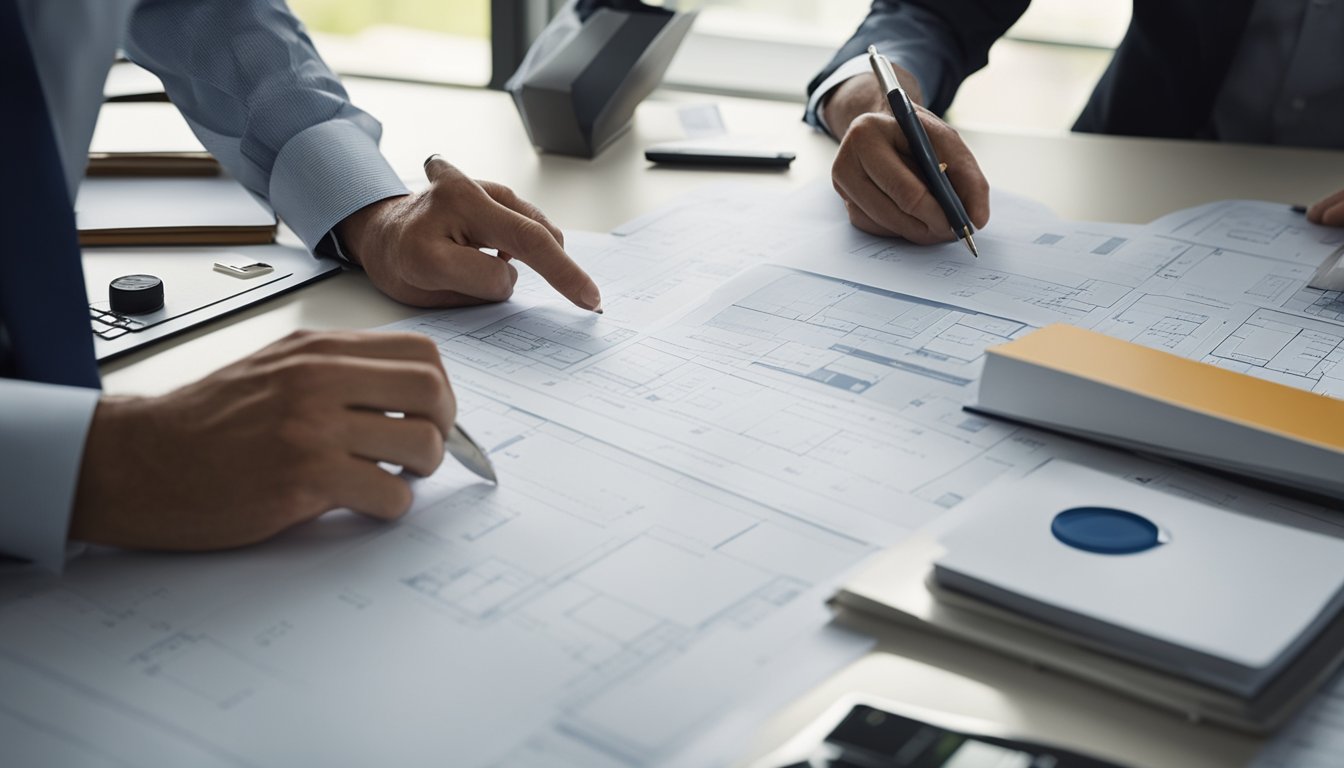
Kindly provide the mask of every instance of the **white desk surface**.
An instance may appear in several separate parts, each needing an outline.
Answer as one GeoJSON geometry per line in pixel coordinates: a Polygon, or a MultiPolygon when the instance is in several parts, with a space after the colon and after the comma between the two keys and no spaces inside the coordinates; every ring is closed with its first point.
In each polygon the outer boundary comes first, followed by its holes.
{"type": "MultiPolygon", "coordinates": [[[[560,227],[603,231],[713,181],[750,179],[773,185],[797,185],[828,176],[835,143],[802,125],[799,105],[662,92],[641,107],[632,129],[595,161],[538,154],[530,147],[509,97],[496,92],[355,80],[347,84],[355,102],[384,121],[383,149],[409,184],[422,184],[421,161],[436,151],[473,176],[503,182],[541,207],[560,227]],[[731,132],[774,138],[773,144],[799,155],[789,172],[734,172],[653,168],[642,157],[643,146],[682,137],[675,111],[679,104],[717,101],[731,132]]],[[[865,692],[912,705],[995,721],[1020,733],[1140,766],[1226,766],[1246,763],[1260,744],[1255,739],[1177,718],[1080,683],[1049,675],[968,646],[866,623],[880,641],[878,650],[839,673],[797,702],[786,704],[757,738],[756,750],[772,748],[847,692],[865,692]]],[[[1066,217],[1143,222],[1174,209],[1227,197],[1307,203],[1344,186],[1344,152],[1317,151],[1079,135],[1047,137],[963,130],[991,184],[1038,199],[1066,217]]],[[[104,366],[104,387],[111,393],[156,394],[191,381],[298,328],[367,328],[385,324],[415,313],[381,296],[359,274],[344,274],[104,366]]]]}

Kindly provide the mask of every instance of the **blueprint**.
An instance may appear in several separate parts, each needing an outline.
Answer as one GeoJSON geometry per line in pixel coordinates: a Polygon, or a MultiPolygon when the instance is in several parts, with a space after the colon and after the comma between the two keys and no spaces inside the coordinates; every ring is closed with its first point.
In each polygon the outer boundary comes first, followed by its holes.
{"type": "MultiPolygon", "coordinates": [[[[72,563],[62,579],[10,580],[0,593],[0,728],[8,755],[68,756],[65,762],[116,765],[296,765],[627,766],[684,764],[684,751],[705,765],[694,736],[721,721],[749,691],[768,692],[785,702],[867,649],[871,641],[830,626],[826,602],[847,572],[878,546],[650,458],[679,448],[656,432],[623,448],[570,414],[559,421],[509,395],[516,381],[538,389],[569,379],[647,337],[646,329],[763,257],[755,247],[706,251],[700,240],[668,238],[657,216],[621,236],[572,233],[568,246],[605,288],[606,318],[565,306],[530,272],[510,303],[430,315],[454,376],[463,421],[491,455],[502,484],[487,486],[451,463],[416,483],[416,506],[403,522],[386,527],[340,512],[259,548],[211,556],[155,557],[96,551],[72,563]]],[[[769,201],[755,192],[737,213],[769,201]]]]}
{"type": "Polygon", "coordinates": [[[816,240],[791,249],[780,258],[784,264],[811,271],[836,273],[883,289],[898,290],[977,311],[1013,318],[1039,326],[1059,322],[1089,326],[1121,306],[1125,298],[1177,258],[1184,245],[1137,235],[1131,225],[1082,225],[1053,219],[1014,222],[1001,238],[993,225],[975,236],[981,255],[975,259],[960,242],[925,248],[868,235],[855,229],[828,236],[829,251],[816,240]]]}
{"type": "Polygon", "coordinates": [[[1344,244],[1344,230],[1313,224],[1289,206],[1257,201],[1230,200],[1211,203],[1171,213],[1150,223],[1147,229],[1176,239],[1220,249],[1306,264],[1314,271],[1325,258],[1344,244]]]}
{"type": "Polygon", "coordinates": [[[400,326],[435,337],[448,358],[459,362],[453,378],[460,386],[485,389],[534,413],[582,424],[589,434],[836,533],[877,544],[892,543],[1006,471],[1038,461],[1035,442],[1016,442],[1011,428],[963,412],[986,347],[1028,331],[1025,324],[782,267],[759,266],[743,273],[689,312],[654,329],[633,332],[617,318],[575,311],[557,302],[526,309],[499,321],[482,315],[475,328],[471,313],[425,315],[400,326]],[[566,345],[565,368],[534,354],[539,345],[566,345]],[[519,350],[515,337],[545,330],[540,339],[519,350]]]}
{"type": "Polygon", "coordinates": [[[1344,324],[1267,308],[1253,308],[1247,314],[1229,319],[1227,332],[1202,355],[1203,361],[1261,378],[1326,395],[1344,398],[1344,324]]]}
{"type": "Polygon", "coordinates": [[[1338,291],[1330,291],[1307,288],[1299,291],[1287,300],[1283,306],[1287,309],[1304,314],[1332,320],[1344,321],[1344,292],[1338,291]]]}
{"type": "Polygon", "coordinates": [[[461,421],[491,456],[502,483],[488,486],[451,462],[415,484],[416,507],[402,522],[384,526],[340,511],[258,548],[206,556],[154,556],[95,551],[73,562],[61,580],[30,575],[0,580],[0,741],[17,764],[292,766],[296,765],[625,766],[722,764],[733,758],[733,732],[699,740],[742,713],[767,713],[867,649],[867,642],[829,625],[824,601],[852,568],[1000,478],[1026,475],[1052,458],[1065,458],[1140,483],[1241,511],[1336,531],[1331,515],[1208,477],[983,418],[962,410],[973,401],[985,350],[1051,322],[1068,322],[1325,394],[1344,394],[1344,333],[1332,295],[1307,288],[1312,264],[1331,244],[1297,220],[1277,229],[1250,203],[1199,211],[1155,226],[1064,221],[1032,202],[1000,195],[976,260],[960,244],[924,249],[858,233],[824,184],[784,194],[739,186],[720,186],[632,221],[610,234],[569,232],[567,247],[604,289],[605,315],[576,310],[525,269],[513,298],[506,303],[418,316],[395,326],[424,333],[438,343],[459,396],[461,421]]]}
{"type": "Polygon", "coordinates": [[[65,577],[7,601],[0,610],[0,675],[6,691],[41,690],[39,699],[4,697],[0,731],[36,721],[64,751],[110,764],[253,765],[527,765],[529,754],[568,756],[573,765],[637,765],[661,762],[676,753],[695,730],[713,722],[737,692],[788,671],[800,646],[832,669],[868,646],[847,634],[826,635],[824,602],[838,577],[873,548],[718,490],[528,413],[489,400],[463,398],[474,403],[462,416],[489,451],[503,481],[498,488],[475,481],[455,466],[421,482],[413,515],[397,526],[381,526],[345,515],[251,552],[200,558],[91,554],[74,563],[65,577]],[[70,729],[74,723],[127,732],[114,742],[70,729]]]}

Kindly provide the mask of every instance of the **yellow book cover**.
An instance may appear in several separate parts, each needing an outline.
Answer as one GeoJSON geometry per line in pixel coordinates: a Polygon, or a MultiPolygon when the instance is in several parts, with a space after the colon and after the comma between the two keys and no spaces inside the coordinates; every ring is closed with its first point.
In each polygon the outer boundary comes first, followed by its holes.
{"type": "Polygon", "coordinates": [[[975,410],[1130,448],[1145,450],[1344,499],[1344,400],[1297,389],[1072,326],[1055,324],[989,350],[975,410]]]}

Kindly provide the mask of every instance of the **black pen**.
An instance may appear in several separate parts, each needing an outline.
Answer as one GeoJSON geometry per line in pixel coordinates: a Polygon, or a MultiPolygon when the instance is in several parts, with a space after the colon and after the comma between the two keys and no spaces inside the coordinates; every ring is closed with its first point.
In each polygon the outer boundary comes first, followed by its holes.
{"type": "Polygon", "coordinates": [[[972,235],[974,228],[960,200],[946,175],[946,164],[940,162],[913,104],[899,83],[888,59],[870,45],[868,51],[870,63],[884,91],[893,114],[906,137],[918,169],[926,185],[943,210],[956,237],[963,240],[974,257],[979,257],[972,235]]]}

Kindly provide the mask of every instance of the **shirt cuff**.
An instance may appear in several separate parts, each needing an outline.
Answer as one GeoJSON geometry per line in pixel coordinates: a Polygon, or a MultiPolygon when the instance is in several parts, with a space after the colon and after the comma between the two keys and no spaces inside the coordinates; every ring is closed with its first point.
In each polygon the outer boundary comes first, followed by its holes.
{"type": "Polygon", "coordinates": [[[826,98],[845,81],[853,77],[872,71],[866,53],[849,59],[839,67],[814,90],[807,105],[806,122],[834,137],[839,138],[826,123],[822,111],[822,106],[826,98]]]}
{"type": "MultiPolygon", "coordinates": [[[[814,90],[808,102],[805,117],[806,122],[836,138],[840,138],[825,122],[822,109],[825,99],[846,80],[859,75],[873,72],[866,53],[854,57],[844,62],[814,90]]],[[[901,52],[893,50],[879,43],[878,48],[894,65],[902,67],[911,73],[919,84],[922,92],[927,95],[931,93],[930,76],[925,72],[928,68],[918,57],[905,55],[901,52]]]]}
{"type": "Polygon", "coordinates": [[[0,379],[0,430],[7,446],[14,448],[0,464],[0,554],[30,561],[57,574],[63,570],[70,522],[87,432],[101,394],[100,390],[0,379]]]}
{"type": "Polygon", "coordinates": [[[315,251],[322,240],[340,222],[352,213],[382,199],[409,194],[408,190],[379,151],[376,140],[349,120],[333,120],[309,127],[289,140],[278,154],[271,173],[268,198],[275,211],[299,237],[310,251],[315,251]]]}
{"type": "Polygon", "coordinates": [[[335,230],[333,229],[320,239],[317,245],[312,250],[316,256],[335,259],[351,269],[360,269],[360,265],[348,256],[339,239],[335,230]]]}

